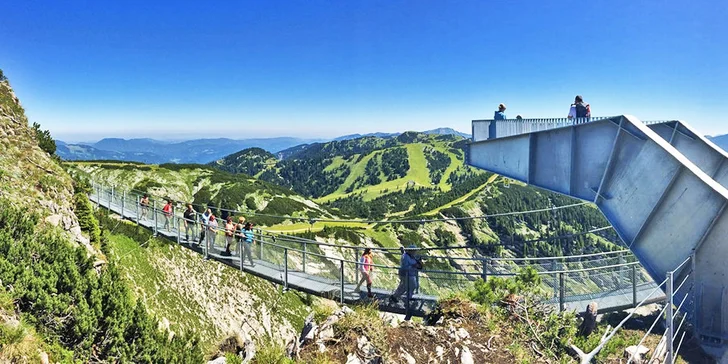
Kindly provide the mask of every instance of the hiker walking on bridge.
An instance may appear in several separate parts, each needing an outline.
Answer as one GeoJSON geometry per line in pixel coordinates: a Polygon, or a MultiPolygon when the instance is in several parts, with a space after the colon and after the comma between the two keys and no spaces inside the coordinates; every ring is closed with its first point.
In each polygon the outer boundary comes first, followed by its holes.
{"type": "Polygon", "coordinates": [[[422,262],[416,258],[416,252],[417,248],[414,244],[406,248],[402,248],[403,253],[401,258],[401,262],[399,270],[400,283],[390,298],[390,302],[397,303],[402,294],[406,292],[406,306],[409,307],[410,302],[412,299],[414,291],[417,289],[418,279],[418,271],[422,269],[422,262]]]}
{"type": "Polygon", "coordinates": [[[356,292],[359,292],[362,284],[366,281],[367,285],[368,297],[374,297],[371,290],[372,282],[372,277],[371,275],[374,269],[373,264],[372,253],[370,248],[365,248],[364,252],[359,260],[359,268],[362,274],[362,276],[357,285],[355,289],[356,292]]]}
{"type": "Polygon", "coordinates": [[[139,204],[141,208],[141,215],[140,220],[143,220],[147,218],[149,206],[150,205],[149,196],[146,194],[144,194],[139,203],[139,204]]]}

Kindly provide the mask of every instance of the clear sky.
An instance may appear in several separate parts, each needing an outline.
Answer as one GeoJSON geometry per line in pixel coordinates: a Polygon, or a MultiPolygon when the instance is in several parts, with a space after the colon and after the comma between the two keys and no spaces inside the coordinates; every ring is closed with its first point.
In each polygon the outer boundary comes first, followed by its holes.
{"type": "Polygon", "coordinates": [[[565,117],[575,94],[582,94],[596,116],[631,114],[644,120],[683,119],[705,134],[728,134],[728,0],[493,1],[332,1],[264,0],[219,2],[153,1],[6,1],[0,15],[0,66],[9,77],[31,120],[40,123],[59,139],[76,141],[112,137],[188,138],[219,136],[238,138],[278,136],[329,137],[352,133],[422,130],[443,126],[469,132],[471,119],[491,118],[499,102],[506,103],[508,117],[565,117]]]}

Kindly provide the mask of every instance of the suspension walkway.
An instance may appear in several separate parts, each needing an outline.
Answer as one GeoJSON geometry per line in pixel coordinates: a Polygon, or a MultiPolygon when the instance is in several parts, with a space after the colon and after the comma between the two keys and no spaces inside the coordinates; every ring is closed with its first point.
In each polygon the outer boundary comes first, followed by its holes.
{"type": "MultiPolygon", "coordinates": [[[[654,281],[672,280],[673,276],[689,289],[674,291],[674,298],[695,328],[705,350],[715,357],[728,361],[724,355],[728,340],[728,263],[728,245],[724,242],[728,227],[728,191],[725,187],[728,183],[728,155],[681,121],[668,121],[643,123],[632,115],[602,118],[576,119],[473,120],[473,140],[469,147],[469,164],[529,184],[596,204],[654,281]]],[[[671,291],[673,287],[662,287],[671,291]]]]}
{"type": "Polygon", "coordinates": [[[360,276],[357,260],[365,247],[329,244],[307,239],[255,229],[254,266],[243,260],[242,251],[233,243],[232,254],[224,254],[225,236],[218,233],[215,242],[198,242],[200,223],[194,224],[188,242],[185,236],[184,220],[177,210],[165,227],[165,216],[154,200],[147,213],[140,211],[139,202],[141,194],[134,191],[120,191],[95,183],[90,199],[98,205],[119,215],[204,256],[278,284],[284,287],[336,300],[342,303],[377,302],[381,311],[421,316],[433,309],[438,298],[470,288],[477,279],[492,276],[514,276],[523,265],[535,267],[543,278],[543,290],[548,297],[546,302],[561,310],[583,310],[588,303],[597,301],[601,312],[615,311],[637,306],[640,301],[655,302],[665,300],[663,295],[653,295],[655,286],[628,250],[575,256],[542,258],[497,258],[479,257],[476,251],[468,251],[455,247],[449,249],[425,248],[420,250],[426,266],[419,274],[419,287],[408,309],[402,299],[399,303],[391,303],[388,298],[399,283],[398,266],[400,253],[398,248],[372,247],[375,257],[373,280],[373,298],[368,298],[364,286],[361,292],[354,290],[360,276]]]}

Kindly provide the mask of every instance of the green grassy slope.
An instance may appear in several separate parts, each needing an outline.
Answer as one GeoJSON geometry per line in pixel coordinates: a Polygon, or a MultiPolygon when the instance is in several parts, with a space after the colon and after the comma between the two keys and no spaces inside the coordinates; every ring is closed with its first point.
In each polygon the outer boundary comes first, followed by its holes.
{"type": "Polygon", "coordinates": [[[171,331],[191,331],[200,335],[204,347],[210,347],[231,333],[242,331],[253,337],[268,335],[281,339],[300,329],[309,310],[307,298],[294,292],[284,293],[273,284],[262,279],[246,274],[215,261],[205,261],[198,254],[162,239],[152,239],[148,232],[139,230],[125,222],[120,222],[126,226],[115,229],[116,233],[109,235],[109,258],[118,264],[130,284],[135,297],[145,303],[147,309],[169,325],[171,331]],[[135,231],[125,236],[125,231],[135,231]]]}

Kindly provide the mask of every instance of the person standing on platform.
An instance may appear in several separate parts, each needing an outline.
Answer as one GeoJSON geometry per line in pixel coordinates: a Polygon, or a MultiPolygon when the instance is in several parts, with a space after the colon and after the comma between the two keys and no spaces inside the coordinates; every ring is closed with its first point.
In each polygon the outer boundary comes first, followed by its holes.
{"type": "Polygon", "coordinates": [[[587,121],[583,119],[587,119],[591,117],[591,111],[589,103],[584,103],[583,99],[581,95],[576,95],[574,103],[570,107],[569,113],[567,117],[569,119],[577,119],[577,123],[581,121],[582,123],[587,121]]]}
{"type": "Polygon", "coordinates": [[[173,215],[173,202],[170,198],[166,204],[163,208],[163,213],[165,220],[164,226],[163,229],[169,231],[170,225],[170,221],[173,215]]]}
{"type": "Polygon", "coordinates": [[[207,233],[208,239],[208,248],[210,249],[214,249],[216,237],[218,226],[218,224],[214,215],[215,214],[211,214],[210,217],[208,224],[208,229],[207,233]]]}
{"type": "Polygon", "coordinates": [[[494,114],[494,120],[506,120],[507,118],[505,114],[506,106],[505,104],[501,103],[498,107],[498,112],[497,110],[494,114]]]}
{"type": "Polygon", "coordinates": [[[230,214],[226,219],[225,230],[225,240],[226,238],[225,254],[229,255],[231,254],[230,247],[232,245],[234,237],[235,231],[235,225],[233,222],[233,218],[230,214]]]}
{"type": "Polygon", "coordinates": [[[201,223],[202,227],[200,230],[200,237],[199,241],[200,245],[204,240],[205,242],[206,232],[209,227],[209,223],[210,217],[212,214],[211,209],[207,208],[205,212],[202,214],[200,216],[201,223]]]}
{"type": "MultiPolygon", "coordinates": [[[[247,222],[244,227],[243,231],[244,239],[243,250],[244,254],[243,261],[246,257],[249,261],[252,268],[255,266],[252,255],[254,240],[253,224],[251,222],[247,222]]],[[[243,264],[242,260],[240,264],[243,264]]]]}
{"type": "Polygon", "coordinates": [[[194,237],[194,231],[196,216],[196,212],[193,208],[192,204],[187,204],[187,208],[184,212],[183,215],[185,231],[185,238],[186,242],[190,243],[190,237],[191,233],[194,237]]]}
{"type": "Polygon", "coordinates": [[[237,242],[237,252],[238,252],[242,251],[239,249],[243,249],[243,244],[245,239],[244,232],[245,221],[246,221],[245,217],[240,216],[238,219],[238,223],[235,226],[235,234],[237,242]]]}

